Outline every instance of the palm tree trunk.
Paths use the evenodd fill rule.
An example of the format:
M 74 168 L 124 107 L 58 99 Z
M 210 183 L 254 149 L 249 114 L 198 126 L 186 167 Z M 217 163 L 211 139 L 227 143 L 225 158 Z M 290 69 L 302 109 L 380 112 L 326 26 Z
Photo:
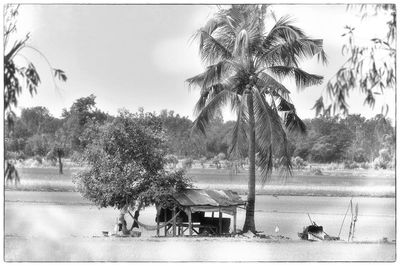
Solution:
M 251 231 L 254 233 L 256 232 L 254 219 L 255 205 L 255 124 L 253 104 L 253 97 L 251 93 L 249 93 L 247 99 L 248 108 L 249 116 L 249 170 L 248 191 L 248 195 L 246 209 L 246 213 L 245 222 L 243 228 L 243 232 Z

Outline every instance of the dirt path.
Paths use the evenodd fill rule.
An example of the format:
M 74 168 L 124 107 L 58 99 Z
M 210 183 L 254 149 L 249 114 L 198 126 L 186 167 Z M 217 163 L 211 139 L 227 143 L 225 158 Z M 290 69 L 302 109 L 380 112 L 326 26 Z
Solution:
M 370 241 L 366 243 L 310 243 L 297 240 L 297 233 L 309 222 L 305 213 L 309 212 L 316 222 L 323 225 L 327 232 L 337 234 L 341 222 L 348 203 L 348 198 L 318 197 L 283 197 L 261 196 L 257 198 L 256 215 L 257 229 L 271 235 L 275 234 L 275 226 L 279 224 L 280 234 L 292 239 L 279 242 L 217 238 L 190 239 L 154 238 L 154 231 L 144 231 L 141 238 L 120 239 L 100 237 L 102 230 L 112 231 L 118 211 L 111 208 L 98 209 L 75 193 L 55 192 L 5 192 L 5 260 L 10 261 L 137 261 L 205 261 L 361 261 L 392 261 L 395 256 L 395 244 L 376 242 L 386 236 L 391 243 L 394 238 L 395 223 L 394 208 L 394 198 L 356 198 L 360 205 L 360 216 L 357 229 L 356 241 Z M 150 207 L 141 212 L 140 220 L 147 224 L 154 224 L 155 208 Z M 238 213 L 238 227 L 243 224 L 244 210 Z M 345 223 L 342 237 L 346 238 L 349 225 Z
M 52 240 L 38 239 L 32 238 L 28 239 L 8 238 L 5 247 L 6 261 L 137 261 L 395 261 L 395 244 L 365 244 L 307 242 L 295 241 L 283 241 L 275 243 L 250 240 L 246 241 L 231 239 L 147 239 L 83 238 L 70 238 Z

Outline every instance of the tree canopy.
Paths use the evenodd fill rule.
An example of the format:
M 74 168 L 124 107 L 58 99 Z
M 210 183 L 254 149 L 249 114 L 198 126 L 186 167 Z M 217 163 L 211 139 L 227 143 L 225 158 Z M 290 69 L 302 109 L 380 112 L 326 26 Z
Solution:
M 84 150 L 84 159 L 89 167 L 75 176 L 74 180 L 80 193 L 99 207 L 115 207 L 119 209 L 140 202 L 143 207 L 153 203 L 162 204 L 168 204 L 168 195 L 173 192 L 189 186 L 189 180 L 185 178 L 182 171 L 169 172 L 163 169 L 166 162 L 165 140 L 161 122 L 159 118 L 150 113 L 141 113 L 133 114 L 126 112 L 120 114 L 112 121 L 95 128 L 94 137 Z

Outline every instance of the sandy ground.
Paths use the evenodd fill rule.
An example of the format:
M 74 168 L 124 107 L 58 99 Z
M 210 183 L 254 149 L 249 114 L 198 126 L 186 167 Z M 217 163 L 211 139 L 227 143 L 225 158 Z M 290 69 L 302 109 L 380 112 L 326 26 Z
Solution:
M 127 238 L 101 237 L 101 230 L 112 231 L 118 211 L 110 208 L 98 209 L 80 197 L 78 193 L 60 192 L 5 192 L 5 261 L 12 261 L 219 261 L 393 261 L 395 257 L 395 198 L 353 198 L 354 202 L 358 202 L 360 207 L 359 218 L 356 229 L 356 243 L 336 242 L 311 243 L 298 240 L 297 233 L 301 231 L 303 226 L 309 224 L 307 213 L 330 234 L 337 235 L 350 198 L 328 197 L 287 197 L 257 196 L 256 219 L 257 228 L 267 234 L 276 235 L 274 231 L 277 224 L 280 229 L 278 234 L 291 238 L 279 242 L 251 239 L 213 238 L 155 238 L 155 231 L 143 231 L 141 238 Z M 155 208 L 150 207 L 141 213 L 140 220 L 148 224 L 154 224 Z M 341 235 L 342 239 L 347 239 L 349 225 L 347 217 Z M 238 211 L 238 226 L 243 225 L 244 211 Z M 384 237 L 388 237 L 389 243 L 378 242 Z

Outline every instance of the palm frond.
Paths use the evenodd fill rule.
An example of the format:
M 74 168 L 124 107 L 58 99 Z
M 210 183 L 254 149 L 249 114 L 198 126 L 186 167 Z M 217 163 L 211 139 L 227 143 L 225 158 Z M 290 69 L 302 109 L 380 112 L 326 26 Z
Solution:
M 230 147 L 228 153 L 231 154 L 235 151 L 237 155 L 241 157 L 245 157 L 245 150 L 244 144 L 247 143 L 248 139 L 247 133 L 248 117 L 247 108 L 246 101 L 247 103 L 246 95 L 244 95 L 238 107 L 237 114 L 237 120 L 233 129 L 232 134 L 231 146 Z
M 202 109 L 206 106 L 207 102 L 224 89 L 223 88 L 220 84 L 218 84 L 204 89 L 202 89 L 200 97 L 198 101 L 196 102 L 193 113 L 196 115 L 200 113 Z
M 232 92 L 224 89 L 217 93 L 212 97 L 209 97 L 206 104 L 205 105 L 200 111 L 193 123 L 192 130 L 193 131 L 198 130 L 205 135 L 205 131 L 206 127 L 211 119 L 213 118 L 217 111 L 218 111 L 228 102 L 229 98 L 233 96 Z
M 278 95 L 288 100 L 290 92 L 284 85 L 277 81 L 271 76 L 263 72 L 259 72 L 257 76 L 256 86 L 261 89 L 263 89 L 267 88 L 271 90 L 272 90 L 272 95 L 276 96 L 277 95 Z
M 288 142 L 285 131 L 282 126 L 282 122 L 278 114 L 267 102 L 258 90 L 253 90 L 256 122 L 256 136 L 258 151 L 259 153 L 264 155 L 273 153 L 269 150 L 272 148 L 275 149 L 275 154 L 279 157 L 282 173 L 285 179 L 288 175 L 286 174 L 291 174 L 291 158 L 288 149 Z M 261 184 L 264 185 L 271 177 L 272 168 L 269 168 L 272 163 L 270 165 L 270 158 L 260 158 L 259 165 L 262 175 Z
M 295 109 L 294 105 L 283 98 L 280 98 L 280 102 L 277 108 L 279 112 L 280 111 L 291 111 L 295 110 Z
M 216 63 L 219 60 L 227 58 L 231 58 L 232 55 L 231 55 L 230 51 L 226 48 L 225 44 L 220 41 L 225 39 L 217 39 L 215 38 L 207 32 L 201 29 L 200 28 L 197 35 L 199 39 L 199 52 L 202 60 L 207 63 L 212 64 Z
M 300 60 L 308 59 L 314 57 L 316 54 L 319 61 L 326 65 L 327 63 L 327 58 L 325 53 L 323 49 L 323 40 L 317 39 L 302 38 L 289 42 L 282 42 L 271 45 L 267 47 L 263 47 L 263 50 L 259 51 L 261 59 L 267 65 L 280 65 L 293 66 L 297 67 Z
M 322 83 L 323 79 L 323 77 L 318 75 L 308 73 L 304 71 L 299 68 L 286 66 L 270 66 L 272 67 L 268 67 L 268 70 L 272 72 L 271 73 L 275 74 L 278 78 L 283 79 L 287 77 L 292 77 L 295 79 L 296 85 L 299 89 L 302 89 L 309 86 L 318 85 Z
M 290 16 L 285 16 L 280 18 L 265 38 L 263 44 L 265 47 L 269 47 L 271 44 L 275 44 L 281 42 L 291 42 L 297 39 L 302 38 L 307 38 L 303 30 L 291 24 L 295 21 L 292 20 Z
M 189 88 L 198 87 L 202 88 L 202 89 L 210 87 L 215 85 L 221 82 L 223 73 L 227 70 L 229 66 L 227 62 L 223 60 L 213 65 L 208 66 L 204 72 L 186 80 L 188 84 Z
M 295 111 L 296 110 L 292 110 L 286 113 L 285 112 L 285 116 L 284 121 L 286 129 L 290 132 L 297 132 L 302 134 L 305 135 L 307 131 L 306 125 L 304 123 L 297 115 Z

